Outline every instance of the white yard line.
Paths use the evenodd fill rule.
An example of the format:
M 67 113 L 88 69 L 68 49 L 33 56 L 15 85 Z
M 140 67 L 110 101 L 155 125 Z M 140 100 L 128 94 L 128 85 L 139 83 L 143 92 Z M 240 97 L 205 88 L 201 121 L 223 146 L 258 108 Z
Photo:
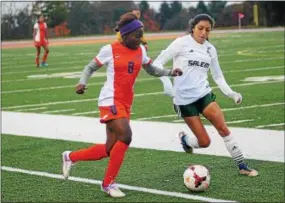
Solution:
M 254 71 L 267 70 L 278 69 L 282 69 L 285 67 L 283 66 L 274 66 L 270 67 L 266 67 L 256 68 L 251 68 L 240 70 L 233 70 L 223 71 L 223 73 L 241 72 L 249 72 Z M 40 78 L 30 78 L 24 79 L 8 80 L 2 80 L 2 83 L 16 82 L 33 81 L 38 80 L 49 79 L 48 77 L 46 78 L 42 78 L 38 77 Z
M 19 105 L 17 106 L 4 107 L 4 109 L 2 106 L 2 110 L 14 109 L 30 107 L 32 107 L 47 106 L 52 105 L 67 104 L 74 103 L 85 102 L 96 101 L 99 99 L 97 98 L 90 98 L 92 99 L 87 99 L 71 100 L 63 101 L 51 102 L 36 104 Z
M 81 115 L 86 115 L 98 113 L 101 111 L 87 111 L 89 112 L 85 112 L 73 113 L 72 115 L 76 116 Z
M 73 111 L 76 109 L 63 109 L 59 110 L 54 110 L 42 112 L 43 114 L 54 113 L 67 112 Z
M 278 124 L 274 124 L 262 125 L 257 126 L 254 128 L 261 128 L 268 127 L 273 126 L 271 127 L 276 126 L 284 126 L 285 124 L 285 123 L 276 123 Z
M 282 69 L 285 67 L 283 66 L 274 66 L 270 67 L 256 68 L 249 69 L 251 68 L 248 69 L 238 70 L 233 70 L 223 71 L 223 73 L 227 73 L 238 72 L 236 73 L 241 72 L 249 72 L 254 71 L 267 70 L 278 69 Z
M 246 109 L 254 108 L 265 107 L 276 106 L 280 105 L 284 105 L 285 103 L 285 102 L 280 102 L 282 103 L 275 103 L 259 105 L 246 106 L 242 107 L 230 108 L 225 108 L 221 110 L 225 112 L 228 111 L 232 111 Z M 170 115 L 165 115 L 149 117 L 146 117 L 135 119 L 141 121 L 147 120 L 150 120 L 159 118 L 163 118 L 174 117 L 178 115 L 176 114 L 168 114 Z
M 28 67 L 34 68 L 34 70 L 24 71 L 23 70 L 21 71 L 4 72 L 2 70 L 2 76 L 5 75 L 11 75 L 27 73 L 42 73 L 40 74 L 46 73 L 44 74 L 49 73 L 53 73 L 53 71 L 64 70 L 70 70 L 77 69 L 81 71 L 83 70 L 84 66 L 84 65 L 73 66 L 69 66 L 65 68 L 57 68 L 51 67 L 41 68 L 37 68 L 33 65 L 28 66 L 26 65 Z
M 226 64 L 230 63 L 230 64 L 234 63 L 249 62 L 261 61 L 266 60 L 266 61 L 275 60 L 282 60 L 285 58 L 283 57 L 275 57 L 267 58 L 261 57 L 263 58 L 246 59 L 241 60 L 227 61 L 223 61 L 219 62 L 222 64 Z M 29 73 L 40 72 L 36 70 L 34 71 L 15 71 L 2 73 L 2 75 L 18 74 Z M 77 66 L 62 68 L 49 68 L 50 72 L 51 71 L 56 70 L 63 70 L 61 69 L 69 70 L 74 68 L 79 69 L 79 68 L 83 69 L 84 65 L 80 65 L 80 64 Z M 64 63 L 70 64 L 74 64 L 74 62 L 70 61 L 68 63 L 66 62 Z M 23 67 L 27 67 L 27 65 L 22 65 Z M 34 67 L 32 64 L 31 67 Z M 47 69 L 49 69 L 48 68 L 44 68 Z M 21 66 L 16 66 L 19 67 Z
M 216 199 L 202 196 L 183 193 L 166 191 L 141 187 L 133 186 L 122 184 L 118 184 L 118 186 L 122 189 L 130 190 L 135 191 L 153 194 L 158 195 L 162 195 L 172 197 L 176 197 L 180 198 L 187 199 L 197 200 L 205 202 L 235 202 L 237 201 L 218 199 Z M 6 171 L 20 173 L 38 176 L 51 178 L 65 180 L 64 179 L 62 175 L 49 173 L 45 172 L 28 170 L 10 167 L 5 166 L 1 166 L 1 170 Z M 73 181 L 77 182 L 90 184 L 101 185 L 102 181 L 91 179 L 78 177 L 70 176 L 68 180 L 64 181 Z M 186 188 L 185 191 L 187 191 Z
M 21 109 L 15 111 L 18 112 L 16 111 L 22 112 L 31 111 L 40 110 L 47 109 L 47 107 L 41 107 L 37 108 L 33 108 L 27 109 Z
M 26 89 L 18 90 L 2 91 L 2 94 L 20 93 L 27 92 L 41 91 L 46 90 L 58 89 L 71 88 L 75 88 L 75 84 L 71 85 L 69 85 L 57 86 L 41 88 Z M 151 77 L 149 78 L 147 78 L 137 79 L 136 82 L 142 82 L 147 81 L 154 80 L 156 79 L 157 81 L 157 78 Z M 88 86 L 93 86 L 102 85 L 105 83 L 103 82 L 97 82 L 95 83 L 89 83 Z
M 44 106 L 53 105 L 73 103 L 82 102 L 96 101 L 99 99 L 97 98 L 92 98 L 94 99 L 89 99 L 71 100 L 64 101 L 50 102 L 38 104 L 34 104 L 22 105 L 6 107 L 2 107 L 3 110 L 14 109 L 20 108 L 33 107 Z M 231 85 L 231 87 L 244 86 L 248 86 L 262 84 L 275 83 L 284 82 L 282 81 L 270 81 L 266 82 L 259 82 L 249 83 L 237 84 Z M 159 94 L 163 94 L 163 92 L 154 92 L 152 93 L 147 93 L 135 94 L 135 97 L 144 96 L 155 95 Z M 211 89 L 215 89 L 219 87 L 214 87 Z M 95 83 L 94 84 L 95 86 Z
M 241 123 L 254 121 L 254 119 L 249 119 L 245 120 L 241 120 L 229 121 L 225 122 L 228 124 Z

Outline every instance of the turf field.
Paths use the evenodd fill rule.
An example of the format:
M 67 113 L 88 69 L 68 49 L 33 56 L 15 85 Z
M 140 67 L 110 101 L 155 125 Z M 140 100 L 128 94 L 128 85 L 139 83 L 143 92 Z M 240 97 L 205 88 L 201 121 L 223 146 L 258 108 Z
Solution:
M 88 143 L 47 139 L 2 134 L 1 139 L 2 157 L 2 201 L 25 202 L 112 202 L 116 201 L 129 202 L 170 202 L 219 201 L 226 200 L 246 202 L 284 202 L 284 162 L 275 162 L 255 160 L 249 160 L 248 163 L 259 170 L 260 176 L 254 178 L 239 176 L 231 158 L 197 154 L 190 155 L 178 152 L 147 149 L 130 148 L 117 181 L 122 184 L 127 198 L 115 200 L 104 195 L 95 180 L 102 180 L 107 160 L 80 163 L 75 166 L 72 173 L 77 179 L 67 181 L 60 178 L 60 153 L 68 148 L 75 149 L 90 146 Z M 229 127 L 252 128 L 268 130 L 284 131 L 284 31 L 275 32 L 237 33 L 213 34 L 211 40 L 218 50 L 220 64 L 222 68 L 226 79 L 232 88 L 243 95 L 243 104 L 235 106 L 233 101 L 223 96 L 209 75 L 211 86 L 224 113 Z M 96 99 L 105 80 L 104 67 L 100 70 L 89 80 L 88 91 L 83 95 L 74 94 L 74 87 L 83 68 L 98 52 L 103 43 L 81 44 L 62 46 L 50 46 L 50 52 L 48 60 L 49 68 L 36 68 L 34 64 L 35 48 L 2 49 L 2 79 L 1 83 L 2 93 L 2 111 L 7 111 L 76 116 L 95 117 L 99 116 Z M 182 123 L 173 111 L 170 98 L 163 95 L 161 83 L 159 79 L 149 76 L 142 70 L 135 86 L 136 97 L 134 101 L 132 119 L 139 121 Z M 211 170 L 212 179 L 209 192 L 195 194 L 187 191 L 182 182 L 182 175 L 188 163 L 198 163 L 208 166 Z M 148 55 L 153 59 L 174 39 L 149 40 L 149 48 Z M 171 67 L 171 63 L 167 63 L 167 67 Z

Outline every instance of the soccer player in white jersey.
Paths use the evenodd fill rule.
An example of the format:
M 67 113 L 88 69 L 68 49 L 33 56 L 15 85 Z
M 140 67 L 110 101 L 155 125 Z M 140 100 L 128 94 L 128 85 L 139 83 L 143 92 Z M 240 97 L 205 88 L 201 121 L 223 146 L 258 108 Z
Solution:
M 173 97 L 175 110 L 184 120 L 195 136 L 187 135 L 184 131 L 178 134 L 184 150 L 189 153 L 193 152 L 193 148 L 205 148 L 209 146 L 211 141 L 200 118 L 200 113 L 214 125 L 220 135 L 223 139 L 227 149 L 239 168 L 240 174 L 251 176 L 259 175 L 257 171 L 248 167 L 244 162 L 243 154 L 241 150 L 227 126 L 222 110 L 215 101 L 216 97 L 212 91 L 207 78 L 207 74 L 210 69 L 213 78 L 215 82 L 224 94 L 233 100 L 236 104 L 240 104 L 242 100 L 241 94 L 232 90 L 227 83 L 220 68 L 216 49 L 208 40 L 208 36 L 214 25 L 214 21 L 208 14 L 199 14 L 190 21 L 190 34 L 185 36 L 179 37 L 175 40 L 158 56 L 154 62 L 155 65 L 161 67 L 171 59 L 173 59 L 173 67 L 180 67 L 183 71 L 183 76 L 174 78 L 174 87 L 168 77 L 162 77 L 160 78 L 163 83 L 164 89 L 164 93 L 169 96 Z

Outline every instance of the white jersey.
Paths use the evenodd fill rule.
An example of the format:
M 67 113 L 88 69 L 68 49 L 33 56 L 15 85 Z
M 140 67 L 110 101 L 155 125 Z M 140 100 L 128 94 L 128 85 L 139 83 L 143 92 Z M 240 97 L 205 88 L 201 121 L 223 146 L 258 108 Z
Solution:
M 45 22 L 42 24 L 41 24 L 37 22 L 34 25 L 34 29 L 36 32 L 34 41 L 35 40 L 37 42 L 39 42 L 43 40 L 44 38 L 45 40 L 45 29 L 47 29 L 47 24 Z
M 183 71 L 183 75 L 178 77 L 174 77 L 174 89 L 175 95 L 174 100 L 174 104 L 179 105 L 184 105 L 192 103 L 203 97 L 207 94 L 213 90 L 209 87 L 208 76 L 208 71 L 211 70 L 212 75 L 217 78 L 221 76 L 223 77 L 223 74 L 219 65 L 217 53 L 215 47 L 210 43 L 206 40 L 202 45 L 194 40 L 191 35 L 187 35 L 178 38 L 169 45 L 165 51 L 164 49 L 154 62 L 155 65 L 162 67 L 168 61 L 173 58 L 173 68 L 181 68 Z

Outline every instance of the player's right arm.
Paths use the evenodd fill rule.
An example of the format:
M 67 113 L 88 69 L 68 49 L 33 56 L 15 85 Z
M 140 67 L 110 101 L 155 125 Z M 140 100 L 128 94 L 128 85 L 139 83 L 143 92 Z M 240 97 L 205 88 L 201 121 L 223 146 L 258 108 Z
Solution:
M 108 62 L 112 57 L 112 52 L 111 45 L 107 45 L 103 47 L 102 48 L 98 54 L 97 56 L 96 56 L 85 66 L 80 78 L 79 82 L 76 86 L 76 93 L 79 94 L 84 94 L 84 91 L 86 88 L 87 83 L 92 74 L 105 64 L 109 63 Z
M 94 58 L 93 60 L 88 63 L 85 67 L 81 75 L 79 82 L 76 87 L 76 93 L 79 94 L 84 94 L 84 90 L 86 89 L 86 85 L 88 81 L 88 80 L 93 73 L 99 69 L 102 65 L 98 63 Z
M 36 23 L 34 24 L 33 35 L 33 39 L 35 42 L 36 31 L 37 33 L 38 24 Z

